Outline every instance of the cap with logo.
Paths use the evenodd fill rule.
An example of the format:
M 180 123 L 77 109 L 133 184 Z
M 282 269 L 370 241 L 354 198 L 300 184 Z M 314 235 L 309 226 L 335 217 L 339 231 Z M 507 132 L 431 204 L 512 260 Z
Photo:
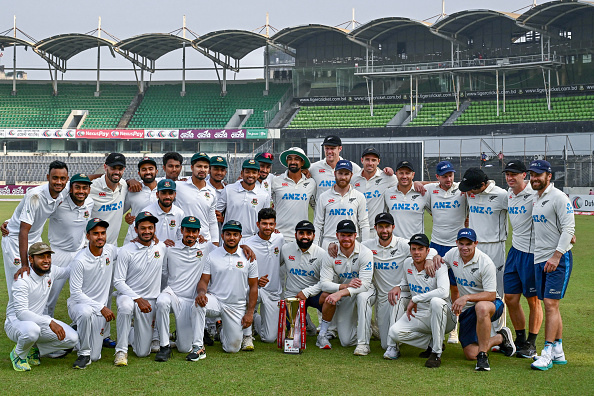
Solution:
M 402 168 L 407 168 L 414 172 L 414 168 L 412 164 L 407 160 L 403 160 L 398 163 L 396 167 L 396 170 L 398 170 Z
M 144 211 L 139 213 L 136 217 L 135 221 L 135 225 L 138 225 L 140 222 L 145 221 L 149 221 L 155 224 L 159 222 L 158 218 L 154 216 L 154 215 L 147 211 Z
M 530 163 L 530 165 L 529 170 L 536 173 L 540 174 L 545 172 L 552 173 L 552 170 L 551 165 L 548 161 L 542 160 L 535 160 Z
M 71 184 L 76 183 L 81 183 L 92 184 L 92 182 L 87 175 L 83 173 L 78 173 L 80 174 L 76 174 L 71 177 L 70 182 Z
M 303 220 L 296 224 L 295 230 L 296 232 L 299 231 L 311 231 L 315 232 L 315 229 L 314 224 L 307 220 Z
M 54 254 L 50 247 L 47 243 L 43 242 L 36 242 L 29 247 L 28 254 L 30 256 L 37 255 L 45 253 L 49 253 Z
M 436 166 L 436 173 L 440 176 L 442 176 L 450 172 L 456 172 L 453 165 L 448 161 L 440 161 Z
M 352 163 L 348 160 L 346 160 L 342 159 L 338 161 L 335 167 L 335 171 L 337 171 L 343 169 L 350 170 L 348 171 L 353 172 L 353 168 Z
M 380 158 L 380 154 L 378 150 L 374 147 L 369 147 L 365 149 L 361 155 L 361 157 L 365 157 L 367 155 L 375 155 L 378 159 Z
M 215 156 L 210 158 L 210 165 L 213 166 L 219 166 L 223 167 L 228 168 L 228 166 L 227 162 L 225 158 L 221 156 Z
M 153 158 L 148 157 L 144 157 L 139 161 L 138 165 L 138 169 L 139 169 L 145 164 L 151 164 L 156 167 L 157 167 L 157 163 L 156 162 Z
M 258 170 L 259 172 L 260 168 L 259 164 L 256 160 L 252 159 L 247 159 L 249 160 L 245 160 L 242 165 L 242 169 L 251 169 Z
M 383 212 L 385 213 L 380 213 L 376 215 L 374 224 L 376 225 L 380 223 L 386 223 L 391 225 L 395 225 L 393 216 L 389 213 Z
M 227 231 L 237 231 L 242 232 L 242 226 L 240 222 L 235 220 L 230 220 L 224 224 L 222 228 L 222 232 Z
M 469 168 L 464 174 L 462 180 L 459 185 L 460 192 L 467 192 L 479 188 L 484 182 L 488 182 L 488 178 L 486 174 L 482 170 L 478 168 Z
M 111 153 L 106 157 L 105 164 L 111 167 L 120 166 L 126 167 L 126 160 L 124 155 L 120 153 Z
M 273 163 L 274 157 L 272 153 L 266 152 L 262 152 L 264 153 L 260 153 L 256 154 L 255 159 L 256 161 L 264 163 L 271 164 Z
M 281 153 L 280 157 L 280 161 L 283 166 L 288 167 L 287 162 L 287 157 L 290 155 L 294 155 L 299 156 L 304 162 L 304 166 L 303 164 L 302 169 L 307 169 L 309 168 L 311 164 L 309 159 L 305 153 L 302 148 L 296 147 L 292 147 L 287 150 Z
M 109 227 L 109 223 L 106 221 L 99 218 L 91 218 L 87 223 L 86 227 L 86 231 L 87 233 L 91 230 L 97 226 L 101 226 L 107 228 Z
M 426 247 L 430 246 L 429 238 L 424 234 L 422 233 L 418 233 L 420 234 L 416 234 L 411 237 L 408 243 L 410 245 L 418 245 Z
M 191 159 L 191 165 L 195 165 L 193 164 L 198 161 L 202 161 L 206 162 L 210 164 L 210 158 L 207 154 L 203 152 L 199 152 L 199 153 L 194 154 Z
M 338 233 L 356 233 L 357 231 L 356 227 L 353 221 L 349 220 L 343 220 L 338 223 L 336 231 Z
M 474 230 L 469 228 L 463 228 L 461 229 L 460 229 L 457 235 L 457 240 L 459 240 L 465 238 L 471 240 L 472 242 L 476 242 L 477 238 L 476 234 Z
M 169 179 L 163 179 L 158 182 L 157 187 L 157 191 L 161 191 L 168 190 L 176 191 L 176 184 L 173 180 Z
M 328 135 L 324 140 L 322 144 L 322 146 L 342 146 L 342 144 L 341 140 L 338 136 L 332 135 Z
M 188 216 L 183 218 L 181 223 L 181 227 L 196 229 L 200 229 L 201 227 L 200 220 L 193 216 Z
M 518 160 L 514 160 L 509 162 L 508 162 L 503 172 L 520 173 L 528 172 L 523 162 Z

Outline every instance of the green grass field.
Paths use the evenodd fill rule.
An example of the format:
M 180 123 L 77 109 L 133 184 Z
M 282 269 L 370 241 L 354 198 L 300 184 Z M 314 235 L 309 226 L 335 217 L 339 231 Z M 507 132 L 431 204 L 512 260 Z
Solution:
M 530 370 L 530 361 L 494 353 L 490 354 L 492 372 L 474 372 L 474 363 L 465 360 L 460 345 L 448 345 L 443 355 L 441 368 L 432 371 L 423 367 L 424 359 L 416 357 L 420 350 L 403 345 L 401 358 L 395 361 L 382 360 L 383 351 L 377 340 L 372 340 L 370 356 L 364 357 L 353 356 L 354 347 L 344 348 L 335 340 L 331 351 L 317 349 L 313 336 L 308 339 L 308 348 L 301 356 L 285 355 L 273 344 L 255 343 L 255 351 L 250 353 L 225 354 L 218 343 L 207 349 L 207 359 L 197 362 L 185 362 L 185 354 L 174 353 L 173 359 L 166 363 L 156 363 L 152 357 L 139 359 L 130 350 L 128 367 L 113 367 L 113 349 L 104 349 L 102 359 L 83 371 L 70 368 L 76 357 L 74 353 L 62 359 L 42 358 L 42 366 L 33 367 L 31 372 L 20 373 L 13 370 L 8 355 L 14 344 L 3 334 L 0 338 L 0 377 L 6 394 L 34 394 L 48 391 L 57 394 L 167 394 L 171 393 L 240 394 L 362 394 L 367 395 L 390 394 L 416 395 L 433 394 L 591 394 L 593 385 L 594 351 L 591 341 L 594 337 L 594 268 L 588 263 L 594 252 L 590 237 L 594 234 L 594 216 L 576 216 L 578 242 L 574 249 L 574 268 L 566 297 L 561 304 L 564 321 L 564 347 L 569 364 L 544 372 Z M 70 323 L 65 304 L 69 293 L 66 287 L 56 310 L 56 318 Z M 0 219 L 8 219 L 16 206 L 17 202 L 0 202 Z M 0 305 L 6 307 L 7 297 L 5 283 L 0 281 Z M 544 339 L 544 324 L 537 343 L 539 353 Z M 431 220 L 428 215 L 427 227 L 430 231 Z M 120 241 L 126 232 L 123 226 Z M 316 312 L 310 312 L 315 321 Z M 115 335 L 115 322 L 111 332 Z M 2 309 L 2 321 L 6 312 Z

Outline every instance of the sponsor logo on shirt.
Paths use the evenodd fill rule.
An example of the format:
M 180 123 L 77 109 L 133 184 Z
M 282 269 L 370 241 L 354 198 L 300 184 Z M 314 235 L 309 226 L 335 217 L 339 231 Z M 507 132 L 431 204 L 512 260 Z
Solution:
M 460 203 L 456 200 L 453 202 L 435 202 L 433 206 L 432 205 L 432 209 L 447 209 L 454 208 L 452 209 L 458 208 L 460 207 Z
M 98 210 L 98 212 L 105 212 L 112 211 L 116 211 L 122 208 L 122 201 L 121 201 L 117 203 L 107 204 L 102 205 Z
M 533 221 L 536 223 L 547 223 L 548 221 L 544 215 L 533 215 Z
M 331 209 L 329 213 L 330 216 L 353 216 L 354 214 L 354 210 L 352 209 L 340 208 L 336 208 L 338 209 Z
M 288 258 L 290 261 L 295 261 L 295 256 L 290 255 Z
M 254 206 L 258 205 L 258 201 L 255 197 L 254 200 L 253 198 L 251 202 Z
M 392 200 L 394 200 L 398 198 L 396 195 L 391 195 L 390 198 Z
M 236 264 L 236 267 L 240 269 L 244 267 L 244 263 L 242 261 L 238 261 Z
M 469 282 L 467 279 L 461 278 L 456 277 L 456 283 L 462 286 L 472 287 L 476 287 L 477 286 L 476 282 L 472 281 Z
M 319 169 L 319 173 L 325 173 L 325 170 L 323 169 Z
M 508 207 L 508 210 L 509 214 L 523 214 L 527 212 L 526 208 L 523 206 L 519 207 Z
M 335 199 L 330 199 L 329 198 L 328 203 L 334 203 L 335 201 Z
M 308 271 L 304 269 L 301 269 L 291 268 L 289 272 L 291 274 L 299 276 L 304 276 L 314 277 L 315 275 L 314 271 Z
M 470 213 L 474 213 L 491 215 L 494 213 L 491 208 L 492 207 L 484 207 L 472 205 L 469 207 Z
M 574 212 L 573 208 L 571 204 L 572 203 L 567 203 L 566 207 L 567 211 L 567 214 L 573 214 Z
M 297 200 L 297 201 L 301 200 L 306 201 L 307 199 L 307 194 L 305 193 L 302 194 L 298 193 L 286 193 L 282 196 L 281 200 Z
M 160 253 L 159 251 L 155 251 L 154 256 L 154 258 L 159 259 L 160 257 Z
M 336 265 L 340 265 L 342 263 L 341 260 L 335 260 L 334 264 Z
M 352 272 L 347 272 L 338 274 L 339 278 L 344 279 L 353 279 L 358 278 L 359 274 L 358 272 L 354 271 Z
M 456 261 L 454 261 L 453 264 L 453 266 L 458 267 L 459 263 Z
M 99 197 L 106 197 L 106 193 L 104 192 L 99 192 Z
M 433 190 L 433 194 L 439 194 L 439 190 Z
M 413 273 L 412 269 L 407 269 L 407 273 L 411 275 L 413 274 Z
M 474 199 L 475 198 L 475 194 L 470 194 L 469 193 L 468 198 L 470 198 Z
M 379 262 L 375 262 L 374 264 L 374 268 L 377 270 L 395 270 L 399 268 L 399 266 L 396 262 L 384 263 Z
M 364 192 L 364 195 L 366 199 L 376 198 L 381 197 L 381 193 L 377 190 L 373 191 L 375 192 Z
M 360 187 L 360 183 L 355 183 L 355 187 Z
M 282 183 L 282 187 L 288 187 L 288 183 Z
M 409 283 L 409 288 L 411 292 L 422 293 L 426 293 L 430 291 L 430 288 L 428 287 L 423 288 L 422 286 Z
M 322 180 L 319 184 L 318 186 L 321 187 L 331 187 L 335 184 L 335 180 Z
M 391 210 L 395 210 L 414 211 L 418 211 L 419 209 L 419 205 L 415 203 L 411 205 L 410 203 L 394 203 L 396 204 L 392 205 Z
M 377 255 L 379 253 L 375 250 L 372 250 L 373 255 Z

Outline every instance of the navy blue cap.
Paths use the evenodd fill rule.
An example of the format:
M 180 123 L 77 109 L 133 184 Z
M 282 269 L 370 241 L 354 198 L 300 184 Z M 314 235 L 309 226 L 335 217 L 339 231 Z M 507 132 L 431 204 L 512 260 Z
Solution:
M 542 160 L 535 160 L 530 163 L 530 165 L 529 170 L 540 174 L 546 172 L 547 172 L 551 173 L 552 171 L 551 165 L 548 161 Z
M 465 238 L 471 240 L 472 242 L 476 242 L 477 238 L 476 234 L 474 230 L 469 228 L 463 228 L 461 229 L 460 229 L 457 236 L 457 240 L 459 240 Z
M 163 179 L 158 182 L 157 187 L 157 191 L 169 190 L 176 191 L 176 184 L 173 180 L 169 179 Z
M 442 176 L 447 173 L 452 172 L 456 172 L 451 162 L 447 161 L 440 161 L 436 166 L 436 173 L 441 176 Z
M 352 163 L 348 160 L 345 160 L 343 159 L 338 161 L 335 167 L 335 171 L 337 171 L 341 169 L 346 169 L 350 171 L 350 172 L 354 172 L 353 171 Z

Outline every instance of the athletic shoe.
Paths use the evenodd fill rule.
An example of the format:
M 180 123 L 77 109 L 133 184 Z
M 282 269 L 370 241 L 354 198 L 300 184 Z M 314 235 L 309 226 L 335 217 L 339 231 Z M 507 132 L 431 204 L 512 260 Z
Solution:
M 156 353 L 160 351 L 160 344 L 159 340 L 153 340 L 152 339 L 150 352 L 152 353 Z
M 426 350 L 418 354 L 420 355 L 417 355 L 421 358 L 429 358 L 432 352 L 432 349 L 430 345 Z
M 518 347 L 515 355 L 519 358 L 527 358 L 529 359 L 535 357 L 537 354 L 535 345 L 528 342 L 527 342 Z
M 552 350 L 552 360 L 553 364 L 563 365 L 567 364 L 567 362 L 562 346 L 557 343 L 554 343 Z
M 513 356 L 516 352 L 516 347 L 513 341 L 511 330 L 507 327 L 502 327 L 497 333 L 503 336 L 503 342 L 499 345 L 501 352 L 507 356 Z
M 30 366 L 37 366 L 41 364 L 40 358 L 40 354 L 39 349 L 35 346 L 33 346 L 30 350 L 27 357 L 27 360 Z
M 440 367 L 441 363 L 441 358 L 437 356 L 437 354 L 432 352 L 428 359 L 425 363 L 425 367 L 432 368 L 436 368 Z
M 254 346 L 253 342 L 254 338 L 251 336 L 243 336 L 241 350 L 244 351 L 254 351 Z
M 222 327 L 222 321 L 220 320 L 219 319 L 216 323 L 215 327 L 216 331 L 214 337 L 214 341 L 219 341 L 220 343 L 220 335 Z
M 189 361 L 196 361 L 201 360 L 206 358 L 206 354 L 205 350 L 203 346 L 199 346 L 197 347 L 193 347 L 192 352 L 191 352 L 186 356 L 186 360 Z
M 392 346 L 388 346 L 386 351 L 383 356 L 384 359 L 389 360 L 395 360 L 399 358 L 400 357 L 400 353 L 398 349 L 396 347 Z
M 370 352 L 370 348 L 368 344 L 359 344 L 354 351 L 354 355 L 359 356 L 367 356 Z
M 329 341 L 327 336 L 325 335 L 318 334 L 316 344 L 320 349 L 331 349 L 332 347 Z
M 477 361 L 475 369 L 475 371 L 490 371 L 490 366 L 488 356 L 485 352 L 480 352 L 477 356 Z
M 204 332 L 203 341 L 204 345 L 208 346 L 212 346 L 214 345 L 214 341 L 211 337 L 208 331 L 205 328 Z
M 10 357 L 13 367 L 15 371 L 30 371 L 31 369 L 30 365 L 29 364 L 26 359 L 22 359 L 15 353 L 16 347 L 16 345 L 10 353 Z
M 331 329 L 327 330 L 326 337 L 327 335 L 328 340 L 335 339 L 337 338 L 337 334 L 336 334 L 335 330 L 329 330 Z
M 127 366 L 128 364 L 127 353 L 121 351 L 117 351 L 115 355 L 114 364 L 116 366 Z
M 165 362 L 169 360 L 171 356 L 172 351 L 170 346 L 166 346 L 160 346 L 160 350 L 157 353 L 155 357 L 155 361 L 161 362 Z
M 47 356 L 53 359 L 62 358 L 66 356 L 71 352 L 73 351 L 73 348 L 68 348 L 70 349 L 56 351 L 49 354 Z
M 171 349 L 174 349 L 176 347 L 177 333 L 175 329 L 172 333 L 169 333 L 169 345 Z
M 550 353 L 547 353 L 543 350 L 542 354 L 537 358 L 535 358 L 535 361 L 531 364 L 531 368 L 535 370 L 538 370 L 545 371 L 553 367 L 553 363 L 552 358 Z
M 491 347 L 491 352 L 498 353 L 502 352 L 501 351 L 500 346 L 498 345 Z
M 75 369 L 85 369 L 89 364 L 90 366 L 91 362 L 90 356 L 79 355 L 73 365 L 74 370 Z
M 447 342 L 449 344 L 458 344 L 459 342 L 458 333 L 456 328 L 449 333 L 449 336 Z
M 106 348 L 115 348 L 116 346 L 116 342 L 109 337 L 105 337 L 107 338 L 103 339 L 103 347 Z

